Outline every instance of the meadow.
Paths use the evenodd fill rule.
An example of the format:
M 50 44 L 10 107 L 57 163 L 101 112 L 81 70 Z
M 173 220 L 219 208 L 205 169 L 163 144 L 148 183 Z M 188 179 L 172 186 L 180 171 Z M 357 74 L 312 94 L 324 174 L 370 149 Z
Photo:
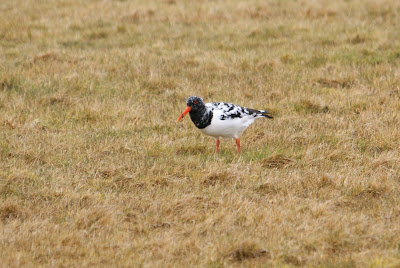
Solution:
M 101 0 L 1 0 L 0 6 L 0 267 L 249 267 L 400 267 L 400 1 L 378 0 L 307 1 L 303 0 L 223 0 L 219 1 L 161 0 L 157 1 Z M 187 116 L 180 123 L 175 121 L 186 106 L 186 98 L 195 95 L 202 97 L 206 102 L 223 101 L 257 109 L 267 109 L 275 116 L 274 120 L 258 119 L 241 137 L 242 153 L 238 154 L 233 140 L 221 140 L 220 154 L 214 155 L 214 139 L 201 135 Z

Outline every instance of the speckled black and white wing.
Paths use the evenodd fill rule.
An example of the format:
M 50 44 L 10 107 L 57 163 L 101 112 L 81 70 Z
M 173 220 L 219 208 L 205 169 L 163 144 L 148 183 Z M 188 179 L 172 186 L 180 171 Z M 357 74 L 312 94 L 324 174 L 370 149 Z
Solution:
M 257 110 L 239 106 L 231 103 L 217 102 L 213 103 L 211 103 L 212 110 L 215 111 L 221 111 L 221 115 L 219 119 L 222 120 L 227 120 L 231 119 L 240 118 L 251 117 L 249 118 L 265 117 L 272 118 L 272 117 L 268 111 L 264 110 Z M 207 103 L 206 106 L 208 105 Z
M 215 102 L 217 103 L 206 103 L 205 105 L 207 110 L 212 112 L 212 119 L 209 125 L 201 130 L 204 134 L 212 136 L 217 138 L 221 137 L 230 138 L 236 138 L 248 127 L 253 123 L 256 118 L 265 117 L 272 118 L 268 112 L 264 110 L 256 110 L 239 106 L 231 103 Z

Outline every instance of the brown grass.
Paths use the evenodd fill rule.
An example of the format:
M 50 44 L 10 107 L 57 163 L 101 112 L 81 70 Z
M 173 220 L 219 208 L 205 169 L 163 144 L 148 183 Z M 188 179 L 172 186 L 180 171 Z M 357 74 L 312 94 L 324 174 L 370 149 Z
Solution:
M 221 267 L 227 266 L 400 267 L 400 142 L 400 52 L 399 26 L 400 3 L 386 0 L 369 1 L 180 1 L 176 0 L 156 1 L 62 1 L 4 0 L 0 5 L 0 267 L 85 266 L 147 267 L 190 266 Z M 243 154 L 237 155 L 234 141 L 222 140 L 220 155 L 214 156 L 214 140 L 199 133 L 187 117 L 179 124 L 175 121 L 184 108 L 186 97 L 199 94 L 207 101 L 227 101 L 253 108 L 272 110 L 275 120 L 258 120 L 241 136 Z

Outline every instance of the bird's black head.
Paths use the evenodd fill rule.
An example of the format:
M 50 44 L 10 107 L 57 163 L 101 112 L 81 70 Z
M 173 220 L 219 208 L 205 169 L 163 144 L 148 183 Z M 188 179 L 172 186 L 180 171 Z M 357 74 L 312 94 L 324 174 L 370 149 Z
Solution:
M 205 104 L 202 98 L 196 96 L 192 96 L 187 99 L 187 106 L 191 107 L 191 111 L 195 112 L 199 110 L 202 110 L 205 106 Z
M 187 105 L 186 109 L 182 112 L 181 116 L 179 117 L 177 121 L 179 122 L 186 114 L 190 112 L 190 115 L 193 122 L 193 117 L 199 116 L 199 113 L 202 117 L 202 115 L 206 109 L 205 104 L 202 98 L 196 96 L 192 96 L 187 99 Z

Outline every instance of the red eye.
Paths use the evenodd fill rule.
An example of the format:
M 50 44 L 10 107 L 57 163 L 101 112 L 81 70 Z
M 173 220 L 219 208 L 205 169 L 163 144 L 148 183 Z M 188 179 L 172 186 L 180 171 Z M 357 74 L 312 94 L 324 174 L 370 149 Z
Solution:
M 197 104 L 197 101 L 192 102 L 195 104 Z

